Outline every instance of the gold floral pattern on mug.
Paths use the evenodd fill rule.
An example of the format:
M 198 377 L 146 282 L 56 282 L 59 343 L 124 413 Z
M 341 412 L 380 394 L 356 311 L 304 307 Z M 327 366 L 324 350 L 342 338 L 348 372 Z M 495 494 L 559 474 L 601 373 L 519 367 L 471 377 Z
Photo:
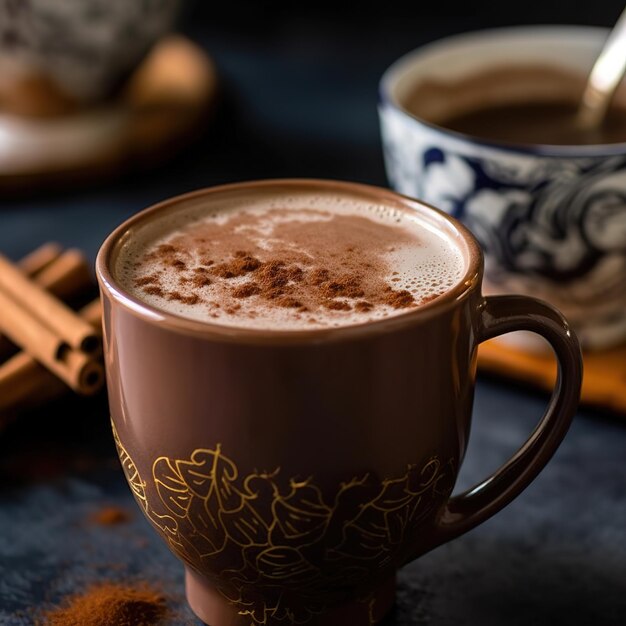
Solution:
M 435 455 L 420 465 L 409 465 L 401 476 L 379 480 L 367 473 L 339 484 L 330 499 L 311 478 L 281 480 L 280 469 L 241 475 L 235 462 L 224 454 L 219 443 L 212 449 L 197 449 L 186 459 L 178 460 L 162 456 L 153 461 L 151 485 L 144 481 L 113 427 L 116 445 L 129 484 L 142 509 L 164 537 L 173 551 L 191 567 L 209 579 L 221 593 L 255 624 L 265 624 L 269 618 L 302 625 L 344 596 L 346 587 L 357 587 L 370 578 L 372 571 L 392 572 L 410 557 L 406 550 L 407 536 L 416 535 L 420 524 L 451 490 L 456 473 L 452 460 L 444 463 Z

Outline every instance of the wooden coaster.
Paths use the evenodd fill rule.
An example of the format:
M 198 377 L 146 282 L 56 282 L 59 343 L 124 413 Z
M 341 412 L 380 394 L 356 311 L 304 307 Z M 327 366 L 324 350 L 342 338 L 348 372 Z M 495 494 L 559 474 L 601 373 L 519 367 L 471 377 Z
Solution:
M 91 180 L 125 170 L 151 165 L 168 157 L 198 133 L 215 99 L 217 91 L 217 77 L 214 64 L 203 50 L 182 36 L 170 36 L 158 44 L 134 74 L 121 95 L 114 101 L 102 107 L 64 116 L 31 118 L 0 113 L 0 189 L 6 191 L 39 188 L 48 184 L 67 185 L 83 177 Z
M 495 339 L 480 345 L 478 358 L 479 368 L 484 371 L 517 380 L 547 390 L 553 390 L 556 378 L 556 362 L 552 352 L 527 352 L 500 339 Z M 626 344 L 609 350 L 584 353 L 584 373 L 581 398 L 581 403 L 606 409 L 626 415 Z

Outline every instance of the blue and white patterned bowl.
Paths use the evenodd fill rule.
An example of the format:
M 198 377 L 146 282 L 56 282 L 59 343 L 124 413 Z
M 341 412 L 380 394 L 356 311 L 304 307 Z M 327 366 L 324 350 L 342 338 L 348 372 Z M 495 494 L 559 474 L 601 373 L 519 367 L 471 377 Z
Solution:
M 552 66 L 584 76 L 590 68 L 608 32 L 601 28 L 556 26 L 497 29 L 448 38 L 414 51 L 393 64 L 382 77 L 379 111 L 387 171 L 391 186 L 401 193 L 417 197 L 451 213 L 470 227 L 485 249 L 487 289 L 496 292 L 522 292 L 551 302 L 566 314 L 586 347 L 603 348 L 626 339 L 626 143 L 585 146 L 515 145 L 480 140 L 437 126 L 437 114 L 455 103 L 443 88 L 440 101 L 425 102 L 424 115 L 412 115 L 403 107 L 416 86 L 434 81 L 451 84 L 492 69 L 515 64 Z M 519 83 L 510 92 L 528 92 L 534 86 Z
M 82 103 L 97 101 L 109 94 L 130 71 L 134 69 L 156 40 L 174 25 L 183 0 L 0 0 L 0 87 L 6 90 L 33 77 L 44 78 L 73 100 Z

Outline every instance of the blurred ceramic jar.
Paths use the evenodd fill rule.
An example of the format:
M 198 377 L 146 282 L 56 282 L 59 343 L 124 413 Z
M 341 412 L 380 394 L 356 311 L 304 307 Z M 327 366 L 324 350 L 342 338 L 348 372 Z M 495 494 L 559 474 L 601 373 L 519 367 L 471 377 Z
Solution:
M 156 41 L 174 25 L 183 0 L 0 0 L 0 110 L 23 115 L 55 114 L 100 101 L 113 94 L 140 62 Z

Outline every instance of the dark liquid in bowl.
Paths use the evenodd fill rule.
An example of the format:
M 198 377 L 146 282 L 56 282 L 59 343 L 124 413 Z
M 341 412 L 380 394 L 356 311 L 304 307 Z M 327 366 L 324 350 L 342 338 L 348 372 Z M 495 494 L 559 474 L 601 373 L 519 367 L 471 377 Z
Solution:
M 581 129 L 576 123 L 577 104 L 570 102 L 529 102 L 496 105 L 466 112 L 442 121 L 440 125 L 455 131 L 485 139 L 520 144 L 583 145 L 595 144 L 617 143 L 626 141 L 626 109 L 614 107 L 609 112 L 602 127 L 592 131 Z

